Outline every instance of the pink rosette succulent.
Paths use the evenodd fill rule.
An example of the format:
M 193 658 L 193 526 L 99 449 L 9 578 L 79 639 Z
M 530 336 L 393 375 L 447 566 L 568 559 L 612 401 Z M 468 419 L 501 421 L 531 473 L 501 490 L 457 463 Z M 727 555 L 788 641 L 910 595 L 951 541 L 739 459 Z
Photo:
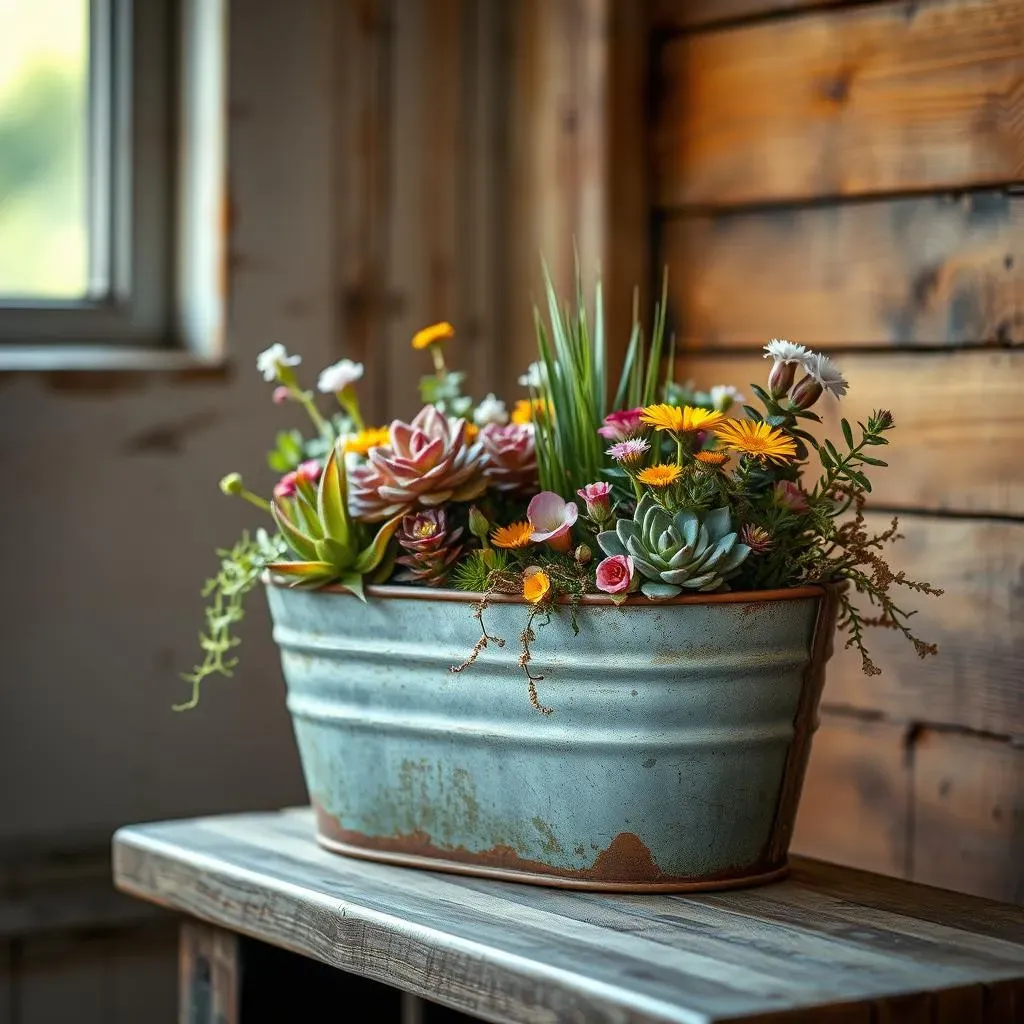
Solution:
M 614 412 L 605 417 L 602 425 L 597 431 L 600 436 L 611 441 L 622 441 L 635 436 L 643 431 L 644 427 L 641 418 L 643 407 L 633 409 Z
M 604 558 L 596 567 L 596 585 L 599 590 L 621 600 L 631 591 L 636 588 L 637 579 L 634 572 L 634 565 L 632 557 L 628 555 L 615 555 Z
M 295 472 L 296 480 L 313 485 L 317 484 L 322 473 L 323 468 L 318 460 L 312 459 L 304 462 L 299 465 Z
M 498 491 L 508 494 L 534 491 L 538 483 L 538 471 L 533 424 L 505 424 L 491 423 L 481 429 L 479 438 L 484 458 L 484 473 L 489 485 Z
M 539 493 L 530 501 L 527 512 L 528 518 L 533 530 L 530 539 L 537 543 L 547 542 L 554 550 L 567 551 L 571 544 L 571 530 L 578 518 L 578 506 L 573 502 L 567 502 L 554 492 L 546 491 Z
M 808 503 L 807 496 L 797 483 L 786 480 L 776 482 L 774 489 L 774 498 L 777 504 L 795 512 L 804 512 L 808 510 Z
M 606 482 L 596 482 L 587 485 L 577 491 L 578 496 L 585 501 L 588 515 L 594 522 L 603 523 L 608 519 L 611 512 L 611 485 Z
M 488 485 L 483 473 L 482 449 L 479 443 L 471 444 L 466 441 L 466 420 L 449 420 L 432 405 L 426 405 L 410 424 L 395 420 L 390 426 L 390 444 L 370 448 L 366 463 L 353 468 L 349 475 L 349 503 L 353 514 L 362 521 L 377 522 L 416 508 L 432 508 L 451 502 L 467 501 L 479 497 Z

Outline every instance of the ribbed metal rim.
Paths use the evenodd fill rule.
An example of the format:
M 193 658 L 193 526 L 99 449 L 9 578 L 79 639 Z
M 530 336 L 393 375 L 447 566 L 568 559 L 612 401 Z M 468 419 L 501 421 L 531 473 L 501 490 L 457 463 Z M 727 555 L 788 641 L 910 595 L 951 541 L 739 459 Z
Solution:
M 827 587 L 843 587 L 839 584 L 811 584 L 798 587 L 753 591 L 732 591 L 721 593 L 684 595 L 662 600 L 652 600 L 641 595 L 631 595 L 619 606 L 639 606 L 653 608 L 669 605 L 743 604 L 819 598 L 825 594 Z M 366 586 L 365 594 L 376 598 L 387 599 L 419 600 L 475 604 L 484 597 L 483 593 L 435 588 L 389 584 Z M 610 597 L 599 594 L 586 594 L 580 600 L 580 605 L 605 606 L 617 604 Z M 526 600 L 519 595 L 496 593 L 489 596 L 489 603 L 527 604 Z M 265 573 L 264 583 L 286 590 L 293 589 L 282 578 Z M 307 592 L 313 593 L 349 594 L 344 588 L 331 585 Z M 560 603 L 570 603 L 564 597 Z

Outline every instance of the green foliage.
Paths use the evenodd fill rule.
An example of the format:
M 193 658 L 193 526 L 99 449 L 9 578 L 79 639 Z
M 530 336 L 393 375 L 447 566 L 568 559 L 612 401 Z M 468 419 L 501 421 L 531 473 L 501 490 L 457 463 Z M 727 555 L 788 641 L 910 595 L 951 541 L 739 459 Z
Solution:
M 344 456 L 336 445 L 328 456 L 315 496 L 300 485 L 289 509 L 286 499 L 275 499 L 271 505 L 272 515 L 288 545 L 298 557 L 294 560 L 273 562 L 268 567 L 273 573 L 290 578 L 293 586 L 319 586 L 334 582 L 364 600 L 363 577 L 375 573 L 385 559 L 389 542 L 402 518 L 400 513 L 384 523 L 368 543 L 364 526 L 353 519 L 348 508 Z
M 209 603 L 205 611 L 205 632 L 199 633 L 199 643 L 204 655 L 203 661 L 181 677 L 193 687 L 190 699 L 174 706 L 174 711 L 185 711 L 198 705 L 201 683 L 211 675 L 232 676 L 238 659 L 228 655 L 241 642 L 232 631 L 244 618 L 244 599 L 258 583 L 267 565 L 282 556 L 287 548 L 279 535 L 272 536 L 260 528 L 253 539 L 245 532 L 232 549 L 216 551 L 221 560 L 219 572 L 206 582 L 201 594 Z
M 473 406 L 472 399 L 462 394 L 462 387 L 467 375 L 460 371 L 445 371 L 441 373 L 423 376 L 420 381 L 419 389 L 421 399 L 425 405 L 431 404 L 437 407 L 444 415 L 454 417 L 465 417 Z
M 552 415 L 542 411 L 534 418 L 540 487 L 574 499 L 577 490 L 608 475 L 611 464 L 604 451 L 608 444 L 597 432 L 609 410 L 608 401 L 607 349 L 601 281 L 595 285 L 593 328 L 588 316 L 578 261 L 574 281 L 574 307 L 561 303 L 546 265 L 544 271 L 547 321 L 536 307 L 534 317 L 540 363 L 544 366 L 544 383 L 535 396 L 548 401 Z M 634 324 L 613 408 L 635 407 L 655 402 L 660 389 L 665 327 L 666 275 L 660 303 L 656 304 L 651 342 L 644 358 L 645 337 L 638 321 L 637 298 L 634 303 Z
M 300 431 L 296 429 L 278 431 L 276 435 L 274 448 L 268 453 L 267 460 L 269 467 L 276 472 L 283 475 L 296 469 L 305 457 L 305 441 Z
M 635 408 L 657 403 L 663 386 L 661 380 L 661 366 L 666 325 L 668 276 L 666 267 L 663 277 L 660 301 L 655 306 L 651 342 L 644 361 L 644 335 L 639 323 L 638 294 L 634 292 L 634 311 L 632 332 L 614 402 L 613 409 Z M 669 369 L 671 375 L 675 351 L 670 354 Z
M 510 557 L 504 550 L 490 548 L 485 550 L 477 549 L 470 552 L 453 567 L 450 578 L 451 585 L 461 591 L 484 593 L 490 588 L 492 573 L 503 573 L 510 565 Z

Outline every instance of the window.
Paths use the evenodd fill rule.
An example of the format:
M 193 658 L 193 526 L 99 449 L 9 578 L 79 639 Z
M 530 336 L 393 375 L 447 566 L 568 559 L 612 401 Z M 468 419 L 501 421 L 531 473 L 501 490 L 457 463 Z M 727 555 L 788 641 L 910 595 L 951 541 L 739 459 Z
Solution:
M 185 344 L 198 358 L 216 358 L 220 348 L 222 239 L 220 227 L 223 185 L 225 0 L 0 0 L 0 365 L 32 365 L 34 352 L 52 366 L 54 346 L 86 366 L 98 351 L 132 349 L 164 350 Z

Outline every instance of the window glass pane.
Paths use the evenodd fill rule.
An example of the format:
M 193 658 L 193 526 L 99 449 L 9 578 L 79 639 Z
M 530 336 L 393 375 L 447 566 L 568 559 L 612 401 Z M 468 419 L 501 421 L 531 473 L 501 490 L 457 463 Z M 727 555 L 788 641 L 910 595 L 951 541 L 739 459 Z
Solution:
M 72 299 L 85 297 L 88 279 L 88 147 L 89 0 L 0 0 L 0 299 Z

